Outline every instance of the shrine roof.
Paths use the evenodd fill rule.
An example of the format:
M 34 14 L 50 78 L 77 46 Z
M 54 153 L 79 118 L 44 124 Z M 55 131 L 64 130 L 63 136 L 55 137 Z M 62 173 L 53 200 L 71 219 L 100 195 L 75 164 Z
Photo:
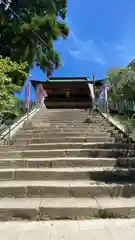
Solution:
M 83 83 L 93 83 L 93 80 L 88 79 L 90 78 L 84 77 L 57 77 L 55 78 L 49 78 L 48 81 L 44 82 L 46 81 L 41 81 L 31 80 L 32 85 L 36 85 L 41 84 L 45 85 L 56 84 L 65 84 L 70 83 L 74 84 Z M 94 84 L 98 86 L 98 85 L 102 85 L 105 80 L 106 79 L 103 79 L 97 80 L 97 78 L 94 82 Z

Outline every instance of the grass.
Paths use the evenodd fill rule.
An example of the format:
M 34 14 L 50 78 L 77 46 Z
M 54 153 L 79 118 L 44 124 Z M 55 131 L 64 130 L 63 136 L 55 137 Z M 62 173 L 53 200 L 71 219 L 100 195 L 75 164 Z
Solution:
M 122 125 L 126 125 L 128 122 L 128 116 L 127 115 L 117 114 L 111 114 L 109 115 L 115 119 L 115 120 L 120 122 Z

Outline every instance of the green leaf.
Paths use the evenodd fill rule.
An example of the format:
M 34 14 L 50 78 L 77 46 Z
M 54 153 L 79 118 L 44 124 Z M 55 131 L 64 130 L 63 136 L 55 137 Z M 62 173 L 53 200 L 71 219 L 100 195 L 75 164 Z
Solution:
M 0 51 L 3 58 L 8 57 L 20 64 L 20 60 L 28 62 L 28 67 L 31 68 L 35 62 L 45 71 L 48 72 L 50 63 L 52 60 L 53 69 L 57 69 L 60 65 L 60 58 L 57 54 L 53 54 L 58 57 L 55 57 L 50 56 L 50 51 L 56 52 L 53 42 L 61 38 L 67 39 L 69 33 L 69 29 L 65 21 L 67 5 L 67 0 L 28 0 L 30 1 L 22 0 L 23 1 L 17 0 L 11 2 L 11 8 L 24 20 L 20 20 L 9 11 L 4 12 L 4 9 L 1 9 L 0 14 L 0 43 L 3 43 L 0 46 Z M 38 52 L 38 48 L 40 44 L 40 55 Z M 39 57 L 39 55 L 43 56 L 45 57 Z
M 26 80 L 27 74 L 25 71 L 26 68 L 27 70 L 27 64 L 22 62 L 19 65 L 17 62 L 13 61 L 12 62 L 10 58 L 2 58 L 1 56 L 0 61 L 0 113 L 3 114 L 6 112 L 14 113 L 16 115 L 20 111 L 18 107 L 19 100 L 12 94 L 16 91 L 18 91 L 17 92 L 21 90 L 21 87 L 24 83 L 25 78 Z

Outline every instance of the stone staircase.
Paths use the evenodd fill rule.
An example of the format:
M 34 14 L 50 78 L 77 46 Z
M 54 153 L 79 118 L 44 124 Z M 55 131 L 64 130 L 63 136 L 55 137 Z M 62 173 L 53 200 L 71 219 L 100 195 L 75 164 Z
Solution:
M 62 110 L 45 110 L 41 109 L 33 119 L 25 124 L 16 137 L 16 143 L 12 146 L 0 146 L 0 220 L 15 220 L 22 219 L 27 220 L 70 219 L 110 218 L 131 217 L 135 217 L 135 152 L 134 143 L 128 143 L 125 137 L 97 112 L 94 112 L 92 116 L 85 110 L 70 109 Z

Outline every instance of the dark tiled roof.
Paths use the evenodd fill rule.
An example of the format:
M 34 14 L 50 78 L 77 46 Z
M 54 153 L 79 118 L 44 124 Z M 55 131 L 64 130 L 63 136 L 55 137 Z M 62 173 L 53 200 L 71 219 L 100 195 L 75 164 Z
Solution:
M 58 78 L 50 78 L 48 81 L 44 82 L 46 81 L 41 81 L 31 80 L 31 82 L 33 85 L 42 84 L 46 85 L 55 83 L 56 84 L 61 84 L 61 83 L 63 84 L 67 82 L 74 83 L 74 84 L 80 82 L 88 82 L 93 83 L 93 80 L 88 79 L 90 78 L 84 77 L 62 77 L 64 78 L 60 77 L 62 78 L 56 77 Z M 94 83 L 96 84 L 94 85 L 98 85 L 102 84 L 105 79 L 101 79 L 97 80 L 97 78 Z

